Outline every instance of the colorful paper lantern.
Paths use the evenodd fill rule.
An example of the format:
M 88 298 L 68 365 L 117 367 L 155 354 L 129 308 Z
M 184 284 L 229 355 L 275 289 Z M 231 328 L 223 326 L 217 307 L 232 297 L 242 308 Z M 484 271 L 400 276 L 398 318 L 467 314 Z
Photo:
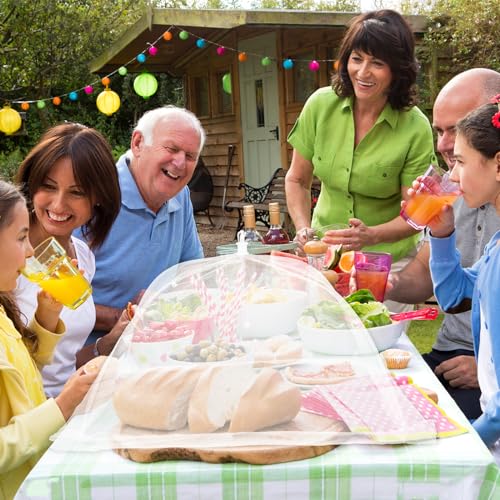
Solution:
M 21 108 L 24 112 L 25 111 L 29 110 L 30 104 L 27 102 L 22 102 L 21 104 Z
M 242 52 L 238 54 L 238 58 L 239 62 L 245 62 L 247 59 L 247 54 L 244 52 Z
M 53 105 L 58 106 L 61 104 L 61 98 L 57 96 L 52 99 L 52 101 Z
M 22 124 L 22 119 L 20 114 L 16 110 L 12 108 L 7 103 L 0 111 L 0 131 L 7 135 L 11 135 L 19 130 Z
M 134 80 L 133 86 L 134 90 L 137 94 L 145 99 L 147 99 L 156 93 L 158 86 L 158 82 L 154 75 L 150 73 L 145 72 L 137 76 Z
M 219 56 L 223 56 L 225 53 L 225 49 L 226 51 L 225 47 L 221 46 L 218 46 L 216 49 L 216 51 Z
M 294 64 L 292 60 L 290 59 L 285 59 L 283 62 L 283 68 L 287 70 L 292 69 Z
M 119 75 L 121 76 L 125 76 L 128 72 L 127 68 L 125 66 L 121 66 L 118 70 Z
M 184 30 L 179 33 L 179 38 L 184 41 L 188 39 L 189 38 L 189 34 L 188 32 Z
M 169 31 L 165 31 L 163 35 L 163 39 L 166 41 L 168 41 L 172 40 L 173 36 L 171 32 Z
M 70 100 L 74 102 L 78 100 L 78 95 L 76 91 L 71 91 L 68 96 Z
M 109 86 L 111 82 L 110 78 L 107 76 L 106 76 L 101 79 L 102 86 L 103 85 L 105 87 Z
M 222 80 L 222 85 L 223 89 L 227 94 L 231 94 L 232 92 L 231 74 L 229 73 L 227 73 L 223 75 Z
M 37 108 L 41 110 L 42 109 L 44 109 L 46 105 L 44 100 L 38 100 L 36 103 Z
M 159 52 L 158 51 L 157 47 L 153 46 L 151 46 L 150 48 L 149 46 L 148 53 L 152 56 L 157 56 L 155 55 Z
M 88 85 L 84 87 L 84 90 L 85 94 L 89 95 L 92 94 L 94 89 L 93 89 L 92 85 Z
M 137 55 L 136 58 L 137 61 L 142 64 L 143 63 L 146 61 L 146 57 L 145 54 L 141 53 Z
M 121 104 L 119 95 L 107 87 L 98 96 L 96 100 L 96 105 L 99 111 L 108 116 L 110 116 L 114 113 L 119 109 Z
M 198 39 L 196 42 L 197 47 L 201 49 L 206 47 L 206 41 L 203 39 Z
M 271 60 L 268 56 L 266 56 L 261 59 L 261 65 L 265 67 L 270 65 L 272 61 Z
M 310 61 L 309 66 L 310 71 L 311 71 L 315 72 L 319 70 L 320 66 L 319 62 L 315 60 L 311 60 L 313 61 Z
M 338 71 L 339 63 L 339 62 L 340 61 L 336 60 L 333 65 L 334 70 L 337 71 Z

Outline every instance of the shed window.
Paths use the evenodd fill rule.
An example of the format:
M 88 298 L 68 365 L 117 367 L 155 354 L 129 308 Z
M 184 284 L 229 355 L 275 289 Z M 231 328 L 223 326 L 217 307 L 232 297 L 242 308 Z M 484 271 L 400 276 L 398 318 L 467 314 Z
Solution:
M 305 102 L 310 95 L 317 89 L 317 79 L 316 72 L 310 71 L 308 62 L 314 59 L 314 52 L 309 52 L 300 54 L 300 60 L 293 67 L 293 74 L 294 102 Z
M 223 79 L 226 74 L 230 74 L 229 70 L 216 73 L 216 100 L 217 104 L 216 109 L 216 114 L 224 115 L 233 113 L 233 92 L 234 82 L 231 86 L 233 91 L 230 94 L 225 91 L 223 87 Z
M 209 81 L 207 76 L 199 76 L 193 78 L 194 102 L 194 110 L 197 116 L 209 116 Z

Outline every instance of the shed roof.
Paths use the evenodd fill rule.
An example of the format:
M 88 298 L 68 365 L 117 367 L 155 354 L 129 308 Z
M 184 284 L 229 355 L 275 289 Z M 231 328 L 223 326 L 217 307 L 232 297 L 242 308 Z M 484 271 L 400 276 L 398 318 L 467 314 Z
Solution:
M 143 17 L 132 26 L 113 44 L 90 64 L 91 72 L 110 73 L 123 65 L 127 65 L 129 71 L 139 71 L 144 68 L 152 71 L 178 73 L 175 69 L 182 65 L 182 55 L 192 49 L 192 44 L 187 48 L 185 43 L 176 36 L 170 42 L 158 45 L 160 49 L 155 57 L 149 57 L 144 64 L 130 62 L 150 44 L 154 43 L 170 27 L 186 30 L 196 36 L 215 43 L 230 31 L 242 27 L 248 27 L 257 29 L 282 28 L 307 28 L 346 27 L 351 19 L 359 13 L 350 13 L 323 11 L 261 10 L 228 10 L 208 9 L 204 10 L 180 9 L 150 9 Z M 415 33 L 423 33 L 427 24 L 427 18 L 423 16 L 405 16 Z

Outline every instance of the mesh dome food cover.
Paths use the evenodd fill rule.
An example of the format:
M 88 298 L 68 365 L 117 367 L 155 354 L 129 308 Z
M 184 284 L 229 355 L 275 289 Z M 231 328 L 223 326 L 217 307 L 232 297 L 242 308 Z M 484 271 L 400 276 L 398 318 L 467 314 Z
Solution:
M 301 261 L 284 257 L 235 254 L 183 263 L 165 271 L 149 287 L 136 310 L 135 315 L 106 361 L 87 396 L 54 443 L 55 447 L 88 450 L 116 448 L 164 448 L 168 447 L 211 448 L 253 445 L 312 445 L 350 443 L 397 443 L 436 437 L 434 425 L 424 419 L 406 397 L 388 371 L 368 331 L 351 308 L 319 272 Z

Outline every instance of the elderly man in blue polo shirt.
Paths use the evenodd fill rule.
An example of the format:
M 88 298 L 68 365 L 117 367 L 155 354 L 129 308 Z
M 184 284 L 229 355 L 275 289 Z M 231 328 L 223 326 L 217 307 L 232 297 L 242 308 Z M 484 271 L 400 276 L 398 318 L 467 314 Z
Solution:
M 138 122 L 132 134 L 130 150 L 118 160 L 117 165 L 122 196 L 121 209 L 109 235 L 102 246 L 96 252 L 96 272 L 92 283 L 97 315 L 95 329 L 104 333 L 110 331 L 129 301 L 133 301 L 164 270 L 181 262 L 202 258 L 203 251 L 197 231 L 187 185 L 192 176 L 205 140 L 205 133 L 197 117 L 187 110 L 172 106 L 166 106 L 146 112 Z M 114 334 L 97 339 L 93 354 L 109 354 L 116 340 Z

